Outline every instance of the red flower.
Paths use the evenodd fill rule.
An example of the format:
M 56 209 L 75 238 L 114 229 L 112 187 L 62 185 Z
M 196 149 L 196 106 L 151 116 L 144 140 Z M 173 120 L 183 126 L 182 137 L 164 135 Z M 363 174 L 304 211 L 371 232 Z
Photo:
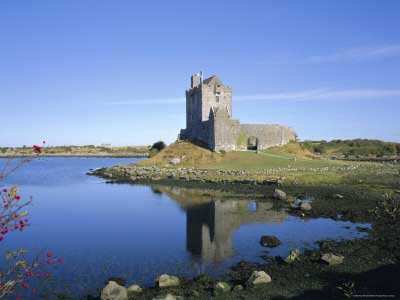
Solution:
M 45 277 L 48 278 L 50 277 L 50 273 L 45 273 Z
M 29 288 L 28 283 L 24 282 L 22 286 L 24 287 L 22 288 L 28 288 L 28 286 Z
M 4 239 L 1 235 L 0 237 L 0 241 L 2 241 Z
M 47 264 L 51 264 L 52 260 L 51 259 L 47 259 Z
M 36 145 L 34 145 L 33 148 L 34 151 L 38 153 L 41 153 L 42 151 L 41 147 Z
M 49 251 L 47 254 L 47 257 L 51 257 L 52 255 L 51 251 L 50 253 Z
M 22 198 L 18 195 L 17 194 L 14 198 L 16 199 L 14 200 L 20 200 Z
M 32 276 L 32 272 L 30 271 L 26 271 L 26 276 L 29 276 L 27 277 Z
M 7 189 L 5 188 L 4 187 L 2 191 L 5 193 L 7 192 Z

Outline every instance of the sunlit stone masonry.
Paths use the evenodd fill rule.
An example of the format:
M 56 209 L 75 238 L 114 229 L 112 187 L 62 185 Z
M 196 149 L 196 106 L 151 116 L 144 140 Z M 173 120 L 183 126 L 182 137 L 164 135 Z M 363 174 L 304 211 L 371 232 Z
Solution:
M 202 72 L 191 76 L 191 85 L 190 89 L 186 91 L 186 129 L 182 129 L 179 135 L 179 139 L 193 141 L 201 144 L 214 151 L 255 150 L 268 148 L 274 146 L 284 145 L 291 141 L 296 139 L 296 134 L 293 129 L 283 125 L 267 124 L 240 124 L 239 120 L 232 119 L 232 89 L 224 85 L 219 78 L 215 75 L 203 80 Z

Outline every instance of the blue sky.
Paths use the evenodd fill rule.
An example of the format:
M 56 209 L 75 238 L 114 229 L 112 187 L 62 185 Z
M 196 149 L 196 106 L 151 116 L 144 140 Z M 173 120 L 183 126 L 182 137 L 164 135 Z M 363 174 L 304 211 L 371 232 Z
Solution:
M 149 144 L 159 139 L 169 142 L 174 141 L 180 128 L 185 126 L 184 90 L 188 88 L 191 74 L 203 70 L 206 77 L 217 73 L 223 82 L 233 88 L 233 116 L 245 123 L 277 123 L 286 124 L 296 129 L 301 139 L 373 138 L 400 142 L 400 12 L 400 0 L 325 1 L 233 1 L 204 0 L 200 1 L 125 1 L 53 0 L 23 1 L 1 0 L 0 5 L 0 98 L 2 125 L 0 131 L 0 145 L 8 146 L 39 143 L 44 139 L 51 145 L 110 143 L 114 145 Z

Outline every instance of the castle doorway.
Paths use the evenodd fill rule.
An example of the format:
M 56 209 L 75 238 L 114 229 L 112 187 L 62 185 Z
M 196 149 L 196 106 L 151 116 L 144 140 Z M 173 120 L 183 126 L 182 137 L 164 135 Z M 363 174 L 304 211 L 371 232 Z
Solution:
M 249 137 L 247 143 L 247 150 L 257 150 L 258 146 L 258 139 L 255 137 Z

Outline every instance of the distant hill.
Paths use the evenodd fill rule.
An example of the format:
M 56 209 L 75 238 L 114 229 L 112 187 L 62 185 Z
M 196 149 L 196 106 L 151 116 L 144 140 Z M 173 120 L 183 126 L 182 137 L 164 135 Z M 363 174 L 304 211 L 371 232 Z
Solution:
M 109 146 L 105 147 L 103 146 L 86 145 L 82 146 L 63 146 L 41 147 L 42 151 L 41 156 L 64 156 L 69 157 L 90 156 L 97 157 L 95 156 L 108 157 L 139 157 L 148 156 L 150 148 L 149 146 L 135 146 L 113 147 Z M 18 147 L 14 148 L 10 147 L 0 147 L 0 157 L 25 157 L 36 156 L 37 154 L 33 151 L 32 147 L 28 147 Z

